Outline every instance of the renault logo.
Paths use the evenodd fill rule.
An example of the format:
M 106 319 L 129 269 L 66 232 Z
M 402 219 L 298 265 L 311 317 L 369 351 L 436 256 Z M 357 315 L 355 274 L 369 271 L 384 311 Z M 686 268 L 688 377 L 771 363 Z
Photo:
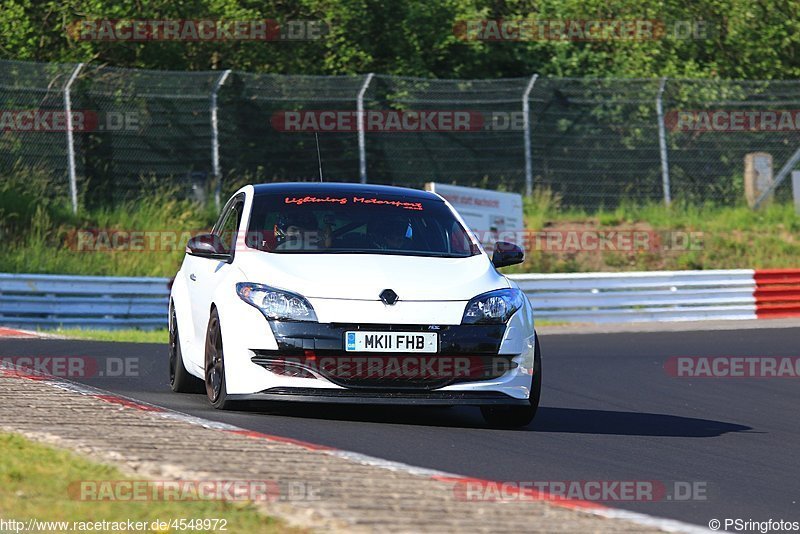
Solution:
M 389 305 L 393 305 L 398 301 L 398 296 L 393 290 L 389 289 L 385 289 L 379 294 L 380 298 L 385 304 Z

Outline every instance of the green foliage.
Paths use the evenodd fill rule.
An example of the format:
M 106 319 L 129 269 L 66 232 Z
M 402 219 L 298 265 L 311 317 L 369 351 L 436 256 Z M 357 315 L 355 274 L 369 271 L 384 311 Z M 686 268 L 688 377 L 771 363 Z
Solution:
M 524 264 L 509 272 L 579 272 L 608 271 L 757 268 L 796 268 L 800 254 L 800 219 L 791 203 L 773 203 L 756 212 L 745 206 L 717 206 L 712 203 L 694 204 L 686 202 L 678 202 L 669 207 L 656 203 L 637 204 L 630 202 L 624 203 L 612 210 L 600 210 L 592 214 L 537 209 L 532 201 L 526 204 L 526 225 L 529 230 L 563 231 L 618 232 L 646 231 L 660 238 L 663 247 L 644 250 L 602 251 L 592 250 L 572 251 L 550 250 L 529 250 Z M 684 246 L 684 239 L 690 239 L 689 246 Z M 679 246 L 669 244 L 674 239 Z
M 796 267 L 800 251 L 800 219 L 791 203 L 774 202 L 758 212 L 743 206 L 717 206 L 711 203 L 697 205 L 686 202 L 676 202 L 670 208 L 657 203 L 637 204 L 628 201 L 613 209 L 593 212 L 562 208 L 560 196 L 547 189 L 538 189 L 524 201 L 526 228 L 532 233 L 582 231 L 620 232 L 649 231 L 668 245 L 673 232 L 696 235 L 691 247 L 679 248 L 673 247 L 642 250 L 568 251 L 528 248 L 524 265 L 508 268 L 505 272 L 568 272 L 691 269 Z M 0 255 L 0 272 L 16 272 L 135 276 L 174 276 L 183 258 L 183 241 L 164 249 L 157 246 L 139 250 L 126 250 L 124 245 L 113 250 L 82 250 L 75 246 L 75 232 L 93 229 L 107 232 L 122 231 L 166 232 L 176 234 L 182 239 L 210 228 L 216 218 L 216 209 L 178 198 L 170 188 L 154 187 L 150 194 L 136 201 L 109 207 L 89 209 L 76 218 L 61 205 L 35 201 L 25 189 L 18 197 L 4 197 L 0 187 L 0 199 L 11 198 L 1 208 L 7 211 L 0 220 L 6 228 L 13 226 L 16 230 L 6 234 L 4 255 Z
M 109 237 L 118 231 L 159 232 L 184 237 L 183 232 L 198 233 L 211 227 L 216 218 L 216 210 L 209 206 L 200 206 L 188 200 L 179 199 L 172 188 L 154 185 L 139 199 L 122 203 L 114 207 L 101 207 L 82 211 L 79 216 L 73 216 L 67 207 L 51 199 L 47 191 L 38 191 L 40 183 L 47 183 L 46 176 L 32 171 L 27 174 L 20 172 L 0 177 L 0 230 L 6 250 L 0 257 L 0 272 L 61 273 L 105 275 L 171 276 L 178 270 L 184 254 L 183 243 L 178 243 L 163 250 L 158 245 L 144 250 L 108 250 L 103 246 L 99 251 L 77 246 L 76 232 L 93 230 Z
M 534 72 L 555 76 L 704 77 L 771 79 L 800 77 L 800 21 L 795 15 L 800 7 L 798 0 L 778 0 L 756 3 L 746 0 L 560 0 L 491 2 L 487 0 L 443 0 L 429 3 L 412 0 L 301 0 L 294 2 L 235 0 L 190 0 L 185 2 L 122 0 L 6 0 L 0 14 L 0 58 L 45 61 L 86 61 L 117 66 L 179 70 L 198 70 L 232 68 L 250 71 L 299 74 L 345 74 L 369 72 L 437 77 L 480 78 L 527 76 Z M 212 19 L 235 20 L 272 19 L 280 21 L 299 19 L 323 19 L 330 27 L 329 33 L 319 40 L 300 42 L 148 42 L 132 43 L 79 41 L 69 36 L 66 27 L 75 21 L 89 19 L 131 19 Z M 664 34 L 655 39 L 590 41 L 533 41 L 509 42 L 461 40 L 453 29 L 461 21 L 488 19 L 518 20 L 526 18 L 565 20 L 572 19 L 645 19 L 663 22 Z M 675 21 L 701 21 L 705 30 L 695 38 L 682 38 Z
M 108 330 L 101 330 L 74 328 L 67 329 L 59 328 L 55 330 L 47 330 L 46 333 L 67 338 L 100 341 L 135 343 L 156 343 L 163 344 L 168 343 L 169 337 L 169 333 L 167 329 L 152 330 L 128 329 Z
M 0 240 L 6 243 L 18 243 L 27 235 L 29 230 L 39 228 L 44 220 L 48 226 L 52 220 L 62 222 L 74 221 L 64 199 L 69 198 L 66 188 L 58 187 L 47 172 L 40 169 L 17 166 L 0 176 Z

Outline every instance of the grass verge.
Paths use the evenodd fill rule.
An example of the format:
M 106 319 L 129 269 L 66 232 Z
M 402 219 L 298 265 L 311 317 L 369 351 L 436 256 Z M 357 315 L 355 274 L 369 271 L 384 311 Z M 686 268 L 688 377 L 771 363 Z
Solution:
M 166 329 L 150 330 L 124 329 L 114 330 L 72 329 L 43 330 L 42 333 L 52 334 L 72 339 L 119 342 L 142 343 L 159 343 L 164 344 L 168 343 L 169 335 L 168 330 Z
M 81 481 L 130 480 L 114 467 L 91 462 L 70 452 L 41 445 L 16 434 L 0 433 L 0 508 L 4 519 L 81 522 L 109 521 L 114 522 L 141 521 L 150 523 L 155 520 L 190 519 L 206 518 L 226 520 L 228 532 L 284 533 L 302 531 L 289 528 L 282 522 L 259 513 L 252 504 L 215 501 L 117 501 L 103 500 L 87 501 L 75 500 L 69 484 Z M 51 531 L 74 531 L 73 526 L 52 525 Z M 193 532 L 214 532 L 214 530 L 193 530 Z
M 695 205 L 678 202 L 669 207 L 659 203 L 640 204 L 624 203 L 615 208 L 590 212 L 562 206 L 559 196 L 544 189 L 525 199 L 527 250 L 525 264 L 507 269 L 509 273 L 533 272 L 542 273 L 609 271 L 757 268 L 783 268 L 800 266 L 800 219 L 791 203 L 773 203 L 756 212 L 744 206 Z M 74 217 L 64 205 L 41 199 L 53 197 L 34 175 L 18 175 L 0 182 L 0 239 L 4 244 L 4 252 L 0 257 L 0 272 L 172 277 L 177 271 L 183 258 L 185 242 L 191 234 L 211 227 L 216 217 L 212 209 L 179 199 L 174 190 L 154 187 L 147 196 L 114 207 L 89 209 Z M 611 236 L 611 247 L 570 247 L 566 241 L 572 231 L 577 238 Z M 649 236 L 646 246 L 614 246 L 614 236 L 629 235 L 633 232 L 642 232 Z M 89 246 L 81 245 L 80 238 L 85 235 L 95 236 Z M 138 232 L 138 237 L 125 242 L 126 232 Z M 155 241 L 141 234 L 156 233 Z M 561 245 L 548 240 L 552 237 L 562 241 Z M 122 236 L 122 244 L 114 240 Z
M 524 264 L 508 269 L 510 273 L 534 272 L 538 273 L 669 270 L 696 270 L 750 268 L 800 268 L 800 215 L 796 214 L 792 204 L 775 202 L 755 212 L 746 206 L 693 205 L 677 203 L 669 207 L 657 203 L 641 205 L 624 204 L 613 210 L 601 210 L 591 213 L 579 210 L 561 208 L 557 198 L 549 194 L 526 200 L 525 210 L 528 245 Z M 597 241 L 609 237 L 604 246 L 570 246 L 569 237 L 581 240 L 586 236 Z M 635 234 L 645 236 L 640 245 L 619 246 L 622 237 L 629 237 Z

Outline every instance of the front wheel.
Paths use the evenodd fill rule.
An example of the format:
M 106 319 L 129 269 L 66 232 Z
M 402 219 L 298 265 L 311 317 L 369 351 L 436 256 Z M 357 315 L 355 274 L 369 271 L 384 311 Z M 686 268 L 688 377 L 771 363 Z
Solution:
M 227 397 L 225 378 L 223 343 L 218 312 L 216 308 L 212 310 L 208 326 L 205 347 L 205 384 L 207 396 L 213 407 L 217 409 L 228 409 L 231 404 Z
M 172 391 L 182 393 L 197 393 L 202 391 L 202 381 L 189 373 L 186 369 L 182 356 L 181 346 L 178 328 L 176 313 L 173 306 L 170 314 L 169 337 L 169 380 Z
M 487 406 L 481 407 L 481 412 L 484 419 L 489 426 L 497 428 L 518 428 L 526 426 L 532 422 L 537 412 L 541 394 L 541 357 L 538 334 L 536 335 L 535 342 L 535 357 L 531 391 L 528 401 L 528 405 L 522 406 Z

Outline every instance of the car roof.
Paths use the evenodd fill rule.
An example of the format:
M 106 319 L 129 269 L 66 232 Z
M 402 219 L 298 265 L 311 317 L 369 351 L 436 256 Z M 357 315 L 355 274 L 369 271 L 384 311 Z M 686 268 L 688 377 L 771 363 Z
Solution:
M 307 193 L 344 194 L 362 194 L 396 196 L 408 198 L 442 201 L 439 196 L 427 191 L 401 187 L 371 184 L 367 184 L 332 182 L 280 182 L 276 183 L 258 184 L 253 185 L 255 195 L 270 194 L 303 194 Z

